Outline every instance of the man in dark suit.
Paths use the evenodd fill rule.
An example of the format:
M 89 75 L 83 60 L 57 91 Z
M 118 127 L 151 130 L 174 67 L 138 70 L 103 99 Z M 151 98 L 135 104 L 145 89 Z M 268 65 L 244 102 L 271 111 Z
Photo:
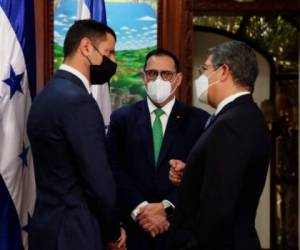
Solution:
M 125 248 L 125 231 L 120 229 L 119 220 L 115 210 L 116 191 L 115 184 L 106 155 L 104 125 L 102 117 L 96 102 L 90 94 L 90 82 L 100 83 L 105 82 L 114 74 L 116 68 L 114 52 L 116 37 L 114 32 L 107 26 L 92 20 L 83 20 L 75 22 L 68 31 L 64 44 L 64 63 L 48 83 L 40 95 L 35 98 L 31 108 L 28 120 L 28 133 L 33 152 L 37 190 L 37 198 L 29 234 L 29 250 L 52 250 L 61 249 L 80 250 L 84 249 L 95 250 L 105 249 L 105 243 L 110 242 L 109 247 L 117 249 Z
M 144 100 L 118 110 L 112 114 L 110 128 L 108 134 L 108 146 L 110 162 L 117 182 L 118 196 L 118 204 L 121 209 L 122 217 L 128 238 L 127 245 L 129 250 L 144 250 L 165 249 L 165 242 L 169 225 L 169 218 L 176 206 L 177 188 L 168 180 L 168 173 L 170 168 L 169 161 L 173 159 L 185 160 L 190 150 L 201 133 L 208 116 L 206 112 L 183 104 L 175 99 L 175 93 L 181 83 L 182 75 L 179 70 L 178 60 L 174 54 L 166 50 L 158 49 L 149 53 L 146 57 L 143 75 L 143 79 L 148 98 Z
M 216 110 L 204 132 L 193 148 L 188 158 L 180 189 L 179 199 L 174 218 L 173 226 L 171 230 L 168 249 L 173 250 L 199 249 L 204 250 L 257 250 L 261 248 L 255 228 L 255 219 L 257 206 L 265 183 L 270 155 L 270 143 L 269 132 L 262 113 L 254 102 L 251 94 L 254 89 L 254 83 L 258 73 L 258 67 L 254 51 L 243 42 L 232 41 L 217 46 L 209 50 L 209 55 L 205 63 L 202 67 L 203 73 L 196 81 L 196 87 L 197 95 L 200 101 L 207 102 Z M 175 173 L 171 169 L 170 176 L 172 181 L 179 183 Z

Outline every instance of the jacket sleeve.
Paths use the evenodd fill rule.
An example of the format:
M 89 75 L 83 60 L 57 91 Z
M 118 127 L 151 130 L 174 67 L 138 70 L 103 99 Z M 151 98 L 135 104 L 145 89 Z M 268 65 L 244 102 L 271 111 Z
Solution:
M 194 107 L 192 108 L 189 107 L 189 115 L 187 119 L 187 123 L 189 121 L 192 126 L 188 130 L 190 134 L 193 134 L 192 141 L 188 141 L 188 145 L 190 145 L 189 152 L 203 132 L 206 123 L 208 119 L 209 115 L 207 112 Z M 178 194 L 178 188 L 174 188 L 168 193 L 164 199 L 168 200 L 176 207 L 177 200 Z M 183 159 L 176 157 L 174 158 L 181 160 L 185 163 L 186 163 L 188 155 L 185 156 L 181 158 Z M 185 142 L 187 142 L 187 139 L 185 139 Z
M 65 110 L 63 120 L 63 127 L 66 138 L 73 152 L 78 170 L 81 178 L 85 196 L 89 203 L 95 206 L 104 236 L 109 241 L 116 241 L 120 235 L 120 227 L 116 209 L 116 188 L 112 173 L 108 162 L 105 144 L 105 136 L 103 120 L 98 107 L 96 103 L 91 96 L 86 95 L 81 97 L 76 97 L 76 102 L 69 103 Z
M 178 188 L 173 188 L 175 189 L 171 189 L 173 190 L 169 192 L 164 199 L 165 200 L 167 200 L 172 203 L 172 206 L 173 204 L 176 208 L 177 198 L 178 192 Z
M 113 113 L 111 117 L 110 125 L 107 138 L 107 142 L 109 159 L 113 172 L 115 178 L 117 183 L 118 197 L 118 204 L 122 210 L 122 213 L 124 213 L 128 216 L 138 205 L 146 200 L 140 192 L 136 187 L 126 172 L 126 161 L 125 154 L 126 148 L 125 139 L 125 133 L 126 123 L 124 115 L 120 114 L 120 110 Z

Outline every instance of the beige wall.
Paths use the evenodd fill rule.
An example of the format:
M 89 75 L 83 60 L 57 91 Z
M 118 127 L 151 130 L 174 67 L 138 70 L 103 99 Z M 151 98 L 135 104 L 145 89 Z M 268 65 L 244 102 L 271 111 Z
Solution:
M 262 248 L 270 248 L 270 174 L 268 174 L 266 184 L 262 195 L 260 201 L 256 219 L 256 226 L 259 236 L 261 242 Z M 216 34 L 206 32 L 202 32 L 194 31 L 194 47 L 193 51 L 194 55 L 194 81 L 199 75 L 198 70 L 200 65 L 204 63 L 206 59 L 207 55 L 207 49 L 213 46 L 226 41 L 230 40 L 229 38 Z M 259 75 L 256 81 L 254 94 L 253 94 L 255 102 L 260 106 L 262 101 L 270 98 L 270 70 L 269 65 L 265 58 L 256 52 L 259 68 Z M 196 95 L 193 89 L 193 105 L 197 107 L 201 107 L 211 113 L 213 110 L 212 108 L 206 105 L 202 104 L 197 101 Z M 194 82 L 193 85 L 194 88 Z

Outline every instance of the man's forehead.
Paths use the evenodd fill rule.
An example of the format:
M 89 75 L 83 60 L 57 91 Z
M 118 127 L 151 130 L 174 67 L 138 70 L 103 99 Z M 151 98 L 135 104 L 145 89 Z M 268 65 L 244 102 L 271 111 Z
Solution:
M 212 62 L 212 55 L 209 55 L 205 61 L 205 64 L 211 64 Z
M 97 44 L 99 45 L 103 43 L 108 43 L 115 44 L 116 40 L 115 42 L 115 39 L 112 34 L 108 33 L 106 33 L 106 34 L 102 36 L 103 37 L 97 39 Z
M 108 50 L 114 51 L 115 49 L 115 40 L 109 39 L 107 39 L 99 43 L 98 48 Z
M 147 62 L 147 67 L 151 66 L 152 67 L 166 67 L 171 69 L 175 69 L 175 64 L 172 58 L 166 55 L 154 55 L 150 57 Z
M 106 38 L 107 40 L 115 42 L 116 40 L 114 36 L 110 33 L 106 32 Z

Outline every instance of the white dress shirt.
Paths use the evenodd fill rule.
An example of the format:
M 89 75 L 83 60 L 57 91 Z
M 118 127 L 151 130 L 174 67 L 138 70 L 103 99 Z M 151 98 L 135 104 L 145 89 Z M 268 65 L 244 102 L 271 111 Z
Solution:
M 64 70 L 71 73 L 80 79 L 83 83 L 87 90 L 90 95 L 91 93 L 91 89 L 89 81 L 83 74 L 76 69 L 71 66 L 66 64 L 62 64 L 59 68 L 60 70 Z
M 219 103 L 215 112 L 214 115 L 216 115 L 228 104 L 232 102 L 239 97 L 247 94 L 252 94 L 248 91 L 243 91 L 227 97 Z
M 175 103 L 175 98 L 174 98 L 164 106 L 160 108 L 165 112 L 160 116 L 161 124 L 162 122 L 163 133 L 164 135 L 167 126 L 168 120 L 170 116 L 172 110 Z M 153 126 L 154 121 L 156 117 L 155 112 L 154 112 L 158 107 L 154 105 L 150 99 L 148 97 L 147 99 L 147 103 L 150 114 L 151 122 L 151 126 Z M 150 204 L 146 201 L 145 201 L 141 203 L 132 211 L 131 216 L 134 219 L 132 220 L 136 220 L 136 218 L 139 213 L 141 208 L 148 204 Z M 165 208 L 170 206 L 175 207 L 171 202 L 167 200 L 163 200 L 162 202 L 164 207 Z
M 160 116 L 160 119 L 162 124 L 163 134 L 165 133 L 165 132 L 169 117 L 175 103 L 175 98 L 173 98 L 173 99 L 166 104 L 166 105 L 161 108 L 162 109 L 164 113 Z M 155 112 L 154 112 L 158 107 L 154 105 L 150 99 L 148 97 L 147 99 L 148 109 L 149 109 L 151 120 L 151 126 L 153 126 L 154 121 L 156 117 Z

